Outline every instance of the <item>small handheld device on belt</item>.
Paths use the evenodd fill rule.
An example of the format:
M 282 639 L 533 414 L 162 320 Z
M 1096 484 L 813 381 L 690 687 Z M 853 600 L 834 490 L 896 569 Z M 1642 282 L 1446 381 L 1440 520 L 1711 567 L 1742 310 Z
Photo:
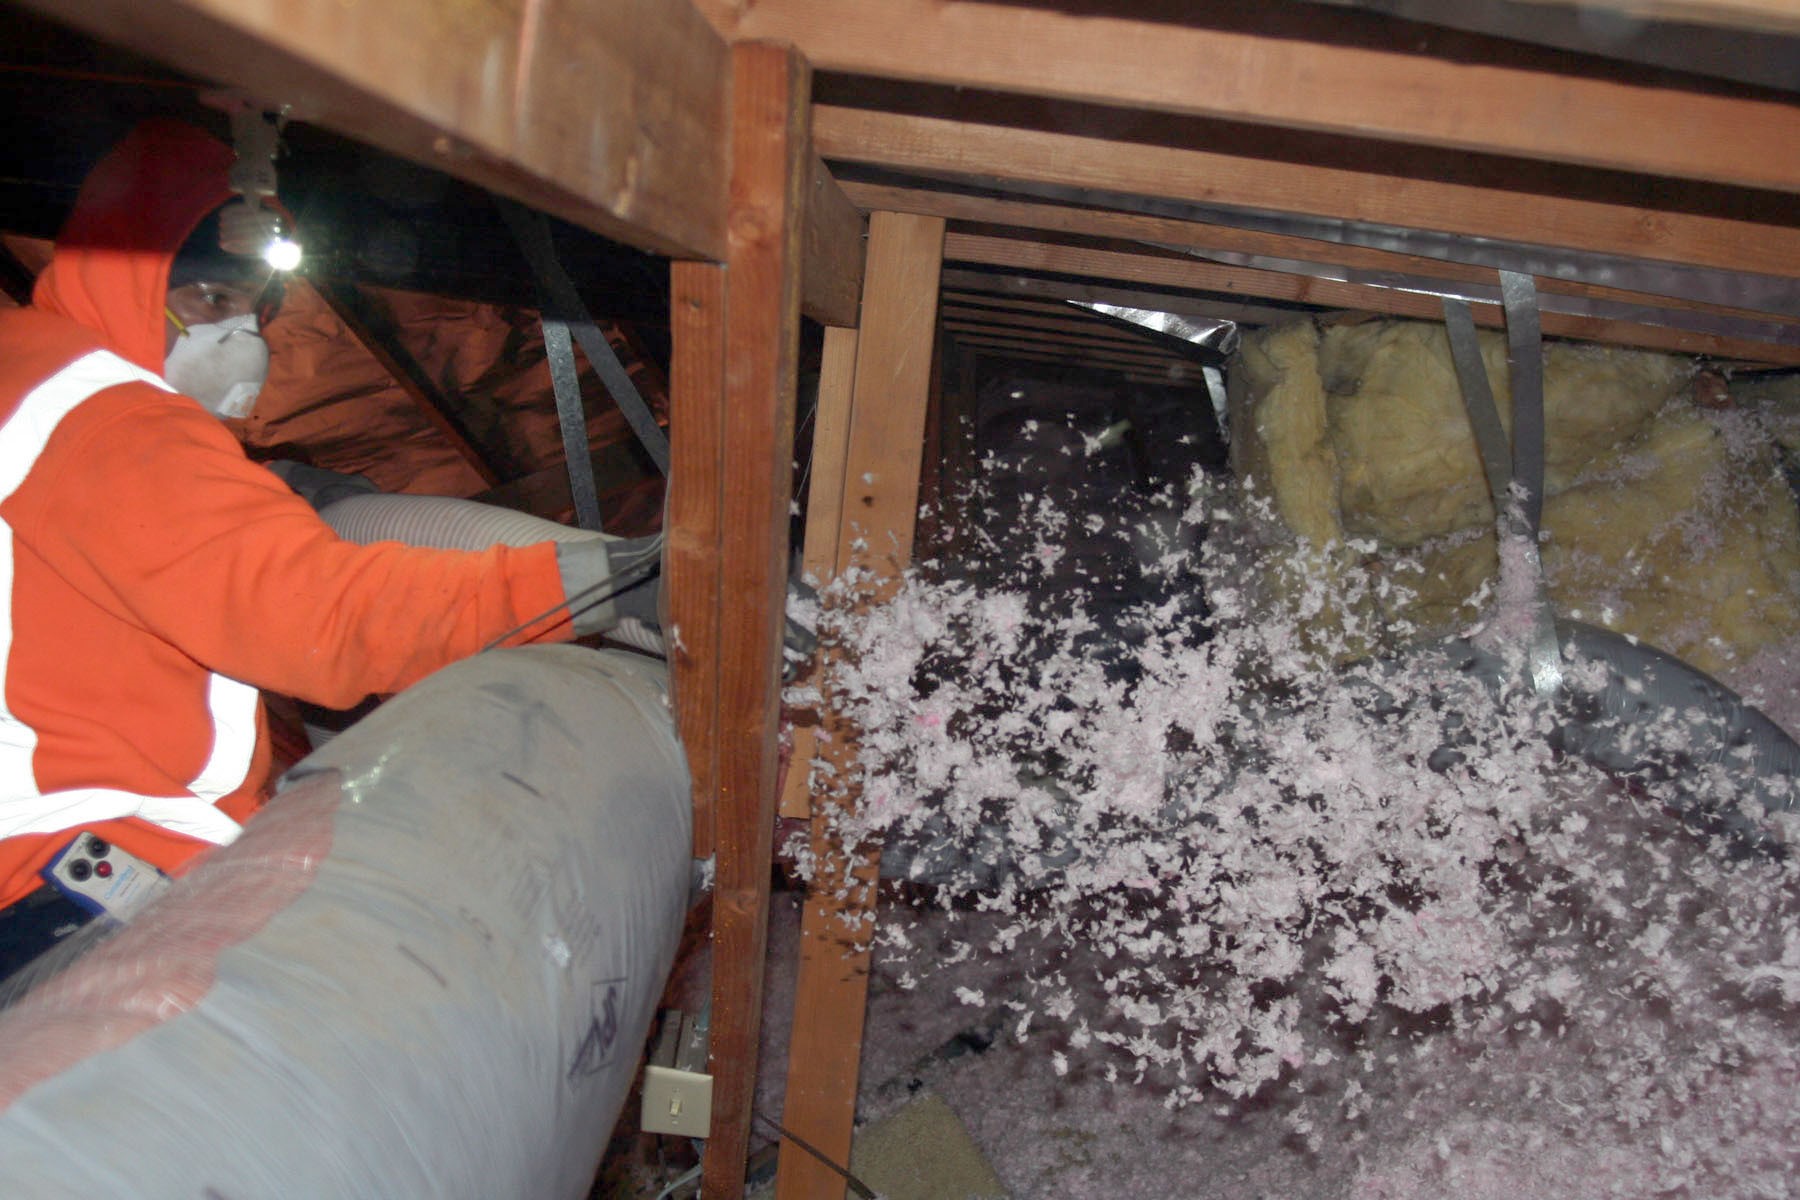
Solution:
M 123 923 L 168 887 L 171 880 L 148 862 L 122 850 L 89 831 L 81 831 L 41 873 L 47 883 L 77 905 L 96 915 L 107 915 Z

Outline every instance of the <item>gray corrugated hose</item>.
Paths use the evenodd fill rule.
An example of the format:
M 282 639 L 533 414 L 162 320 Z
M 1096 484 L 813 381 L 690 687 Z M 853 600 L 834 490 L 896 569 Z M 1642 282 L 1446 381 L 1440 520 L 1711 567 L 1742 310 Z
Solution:
M 606 535 L 575 528 L 526 513 L 459 498 L 371 492 L 349 495 L 321 506 L 319 516 L 341 539 L 366 545 L 388 540 L 426 549 L 479 550 L 497 545 L 524 546 L 548 541 L 569 544 L 608 540 Z M 609 638 L 662 658 L 666 651 L 659 631 L 628 617 L 606 631 Z M 316 751 L 337 736 L 338 729 L 356 719 L 356 712 L 337 713 L 307 709 L 304 727 L 310 744 Z
M 523 546 L 544 542 L 579 543 L 608 540 L 606 536 L 512 510 L 458 498 L 396 494 L 354 495 L 326 505 L 318 514 L 340 537 L 363 545 L 392 540 L 424 548 L 477 550 L 496 545 Z M 607 637 L 660 657 L 666 652 L 659 631 L 629 617 L 607 630 Z
M 399 695 L 298 766 L 237 842 L 216 851 L 120 932 L 0 1015 L 0 1167 L 8 1200 L 124 1195 L 144 1200 L 285 1197 L 578 1200 L 585 1197 L 628 1088 L 679 939 L 689 891 L 690 804 L 684 760 L 667 710 L 663 664 L 636 655 L 559 646 L 497 650 L 449 667 Z

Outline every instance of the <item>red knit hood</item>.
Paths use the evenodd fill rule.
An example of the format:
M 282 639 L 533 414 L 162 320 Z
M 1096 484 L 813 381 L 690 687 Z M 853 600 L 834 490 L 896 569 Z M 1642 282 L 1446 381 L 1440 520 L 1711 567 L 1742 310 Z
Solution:
M 195 126 L 158 118 L 141 124 L 100 160 L 81 187 L 74 210 L 57 238 L 53 260 L 36 282 L 33 304 L 96 330 L 114 350 L 133 363 L 160 375 L 164 367 L 166 292 L 174 255 L 203 218 L 232 197 L 227 175 L 235 157 L 231 147 Z

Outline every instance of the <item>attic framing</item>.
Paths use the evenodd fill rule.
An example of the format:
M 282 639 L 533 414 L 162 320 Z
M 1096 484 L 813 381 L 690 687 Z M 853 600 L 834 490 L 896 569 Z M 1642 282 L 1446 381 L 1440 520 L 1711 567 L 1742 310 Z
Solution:
M 1267 314 L 1271 302 L 1424 316 L 1437 311 L 1430 296 L 1208 260 L 1217 251 L 1480 283 L 1491 269 L 1157 213 L 1157 202 L 1378 224 L 1593 252 L 1663 266 L 1746 273 L 1800 294 L 1800 101 L 1791 93 L 1626 72 L 1540 49 L 1432 36 L 1365 13 L 1298 6 L 1062 5 L 925 0 L 519 0 L 481 6 L 329 0 L 29 0 L 29 6 L 176 67 L 293 106 L 292 114 L 455 175 L 673 260 L 673 455 L 668 557 L 677 709 L 694 781 L 696 854 L 716 856 L 713 1048 L 717 1103 L 704 1195 L 739 1196 L 751 1125 L 777 772 L 780 642 L 799 315 L 829 324 L 805 560 L 827 574 L 877 544 L 866 564 L 888 578 L 905 566 L 917 502 L 940 283 L 957 291 L 948 334 L 978 353 L 1053 361 L 1069 357 L 1066 325 L 1018 316 L 981 323 L 985 300 L 1123 297 L 1178 313 Z M 809 908 L 787 1125 L 840 1162 L 848 1154 L 864 975 L 831 941 L 832 909 L 869 903 L 867 887 Z M 1546 277 L 1546 293 L 1618 302 L 1642 319 L 1545 314 L 1546 333 L 1763 364 L 1800 365 L 1800 305 L 1737 306 Z M 1647 5 L 1702 24 L 1793 33 L 1792 3 L 1704 0 Z M 790 1154 L 778 1185 L 782 1200 L 842 1194 L 843 1181 Z M 1158 353 L 1115 349 L 1115 369 L 1156 372 Z M 1722 333 L 1665 323 L 1669 313 L 1705 314 Z

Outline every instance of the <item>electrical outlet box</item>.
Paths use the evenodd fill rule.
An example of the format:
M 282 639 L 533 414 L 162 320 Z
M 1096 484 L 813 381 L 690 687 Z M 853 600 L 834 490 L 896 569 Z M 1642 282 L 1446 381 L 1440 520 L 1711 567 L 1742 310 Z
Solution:
M 672 1134 L 694 1138 L 706 1138 L 710 1131 L 713 1078 L 705 1072 L 708 1026 L 703 1016 L 668 1009 L 663 1015 L 661 1032 L 645 1070 L 641 1127 L 646 1132 Z

